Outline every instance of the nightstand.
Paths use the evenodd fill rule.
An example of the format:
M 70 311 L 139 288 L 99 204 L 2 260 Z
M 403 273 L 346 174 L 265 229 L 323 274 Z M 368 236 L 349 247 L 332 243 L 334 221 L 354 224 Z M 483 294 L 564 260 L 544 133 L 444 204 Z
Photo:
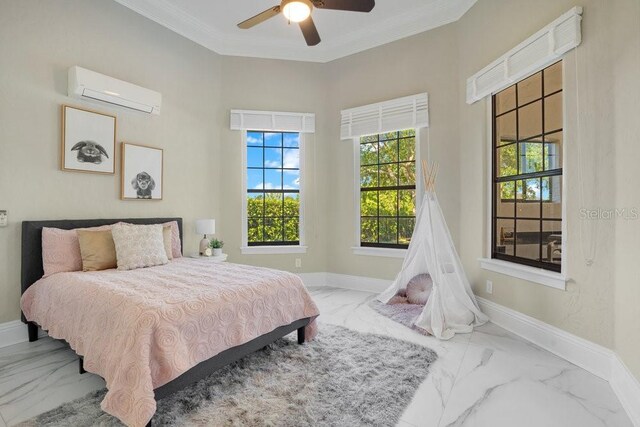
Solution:
M 200 253 L 193 253 L 189 254 L 189 258 L 203 259 L 207 260 L 211 262 L 226 262 L 227 258 L 228 255 L 223 253 L 222 255 L 218 256 L 202 256 L 198 254 Z

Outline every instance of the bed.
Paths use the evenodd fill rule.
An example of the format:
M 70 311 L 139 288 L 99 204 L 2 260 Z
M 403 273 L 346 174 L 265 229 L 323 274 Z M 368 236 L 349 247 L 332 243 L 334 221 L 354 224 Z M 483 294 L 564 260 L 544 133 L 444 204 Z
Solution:
M 122 221 L 135 224 L 160 224 L 176 220 L 182 237 L 182 220 L 178 218 L 141 219 L 68 220 L 58 221 L 24 221 L 22 228 L 22 299 L 23 321 L 27 324 L 30 342 L 37 339 L 38 325 L 48 331 L 53 338 L 66 340 L 79 357 L 81 368 L 104 377 L 109 390 L 101 407 L 128 425 L 135 426 L 149 425 L 156 408 L 156 401 L 193 383 L 218 369 L 247 355 L 296 330 L 299 344 L 315 335 L 315 318 L 320 313 L 297 276 L 287 272 L 228 263 L 212 263 L 201 259 L 178 258 L 166 265 L 128 271 L 108 270 L 93 272 L 64 272 L 42 278 L 42 227 L 70 229 L 107 225 Z

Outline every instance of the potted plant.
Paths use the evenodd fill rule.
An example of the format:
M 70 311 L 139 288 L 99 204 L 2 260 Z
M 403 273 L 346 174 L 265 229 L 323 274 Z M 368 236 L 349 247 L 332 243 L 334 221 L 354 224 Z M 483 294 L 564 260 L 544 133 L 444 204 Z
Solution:
M 222 255 L 222 247 L 224 246 L 224 242 L 223 241 L 216 238 L 212 238 L 214 239 L 211 239 L 209 244 L 210 248 L 212 248 L 213 252 L 213 256 L 218 256 Z

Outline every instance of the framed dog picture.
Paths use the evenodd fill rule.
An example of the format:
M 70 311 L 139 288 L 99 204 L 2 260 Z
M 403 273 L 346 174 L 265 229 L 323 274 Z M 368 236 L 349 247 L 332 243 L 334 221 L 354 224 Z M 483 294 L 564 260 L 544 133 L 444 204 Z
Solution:
M 163 150 L 158 148 L 126 143 L 121 144 L 122 151 L 121 155 L 122 167 L 121 200 L 161 200 L 163 188 Z
M 107 174 L 115 174 L 115 158 L 116 118 L 115 116 L 63 105 L 62 110 L 62 122 L 61 169 L 65 171 L 76 171 Z

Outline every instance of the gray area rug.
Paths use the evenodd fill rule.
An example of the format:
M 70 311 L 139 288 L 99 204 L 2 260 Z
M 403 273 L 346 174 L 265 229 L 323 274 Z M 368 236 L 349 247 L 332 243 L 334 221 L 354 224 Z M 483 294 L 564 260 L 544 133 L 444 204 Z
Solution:
M 429 333 L 423 329 L 415 326 L 414 324 L 417 318 L 424 309 L 424 305 L 406 303 L 401 302 L 393 304 L 385 304 L 376 300 L 372 300 L 369 305 L 376 311 L 384 316 L 389 318 L 423 335 L 429 335 Z
M 296 343 L 291 335 L 239 361 L 220 370 L 190 387 L 158 402 L 158 410 L 153 420 L 154 426 L 395 426 L 418 387 L 428 374 L 430 366 L 437 357 L 436 353 L 426 347 L 384 336 L 362 333 L 336 326 L 321 324 L 317 339 L 301 346 Z M 101 411 L 99 406 L 106 390 L 102 390 L 61 406 L 25 422 L 22 426 L 121 426 L 118 420 Z

